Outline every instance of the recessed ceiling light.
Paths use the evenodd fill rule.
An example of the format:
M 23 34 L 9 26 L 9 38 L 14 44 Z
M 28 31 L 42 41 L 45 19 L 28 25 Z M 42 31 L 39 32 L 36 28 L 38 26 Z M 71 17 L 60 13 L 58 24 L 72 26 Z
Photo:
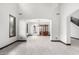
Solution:
M 22 13 L 19 13 L 19 15 L 22 15 Z
M 56 15 L 60 15 L 60 13 L 56 13 Z

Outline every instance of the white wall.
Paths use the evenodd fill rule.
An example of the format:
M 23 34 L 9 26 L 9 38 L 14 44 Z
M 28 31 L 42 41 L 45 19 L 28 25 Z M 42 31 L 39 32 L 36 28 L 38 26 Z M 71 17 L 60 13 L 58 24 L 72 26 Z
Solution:
M 65 3 L 61 4 L 61 8 L 60 6 L 61 11 L 60 9 L 61 15 L 61 21 L 60 25 L 61 23 L 60 30 L 60 40 L 64 42 L 65 43 L 70 44 L 71 43 L 70 36 L 71 29 L 70 28 L 70 15 L 74 12 L 79 9 L 79 4 L 75 3 Z
M 17 38 L 16 37 L 18 36 L 14 37 L 9 38 L 9 14 L 10 14 L 16 17 L 16 23 L 18 18 L 17 17 L 17 6 L 16 5 L 18 4 L 12 4 L 8 3 L 10 4 L 6 3 L 2 3 L 1 5 L 0 3 L 0 48 L 13 42 L 17 40 Z
M 19 4 L 20 12 L 23 13 L 23 14 L 19 16 L 21 21 L 23 19 L 29 20 L 27 19 L 51 19 L 53 24 L 52 25 L 52 33 L 53 35 L 52 38 L 53 36 L 52 40 L 57 40 L 56 37 L 57 37 L 59 41 L 59 23 L 60 19 L 59 15 L 55 14 L 58 13 L 59 13 L 59 4 L 55 3 L 25 3 L 27 4 L 21 3 L 23 4 Z
M 25 40 L 27 36 L 26 35 L 26 22 L 22 20 L 20 20 L 19 23 L 19 40 Z
M 30 22 L 29 24 L 28 22 L 29 27 L 28 31 L 29 29 L 29 34 L 34 35 L 39 35 L 39 29 L 38 28 L 39 24 L 35 22 Z M 36 25 L 36 33 L 33 32 L 34 29 L 33 26 Z

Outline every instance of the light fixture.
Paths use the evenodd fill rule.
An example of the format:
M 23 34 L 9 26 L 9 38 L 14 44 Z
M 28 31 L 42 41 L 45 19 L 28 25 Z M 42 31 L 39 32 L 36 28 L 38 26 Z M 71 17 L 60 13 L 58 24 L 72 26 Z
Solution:
M 56 15 L 60 15 L 60 13 L 56 13 Z
M 22 15 L 24 13 L 19 13 L 19 15 Z

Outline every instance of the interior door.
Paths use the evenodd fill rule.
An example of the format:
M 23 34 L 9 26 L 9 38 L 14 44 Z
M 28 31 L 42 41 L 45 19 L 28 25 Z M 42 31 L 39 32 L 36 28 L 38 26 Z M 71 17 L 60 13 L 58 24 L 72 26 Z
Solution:
M 40 31 L 40 36 L 48 36 L 49 32 L 48 31 L 48 25 L 40 25 L 40 29 L 39 33 Z

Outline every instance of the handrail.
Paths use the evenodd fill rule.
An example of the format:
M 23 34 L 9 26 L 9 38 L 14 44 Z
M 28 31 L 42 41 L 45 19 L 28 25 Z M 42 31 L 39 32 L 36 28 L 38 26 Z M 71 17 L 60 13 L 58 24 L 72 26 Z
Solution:
M 71 22 L 78 26 L 79 26 L 79 19 L 74 17 L 71 17 Z

